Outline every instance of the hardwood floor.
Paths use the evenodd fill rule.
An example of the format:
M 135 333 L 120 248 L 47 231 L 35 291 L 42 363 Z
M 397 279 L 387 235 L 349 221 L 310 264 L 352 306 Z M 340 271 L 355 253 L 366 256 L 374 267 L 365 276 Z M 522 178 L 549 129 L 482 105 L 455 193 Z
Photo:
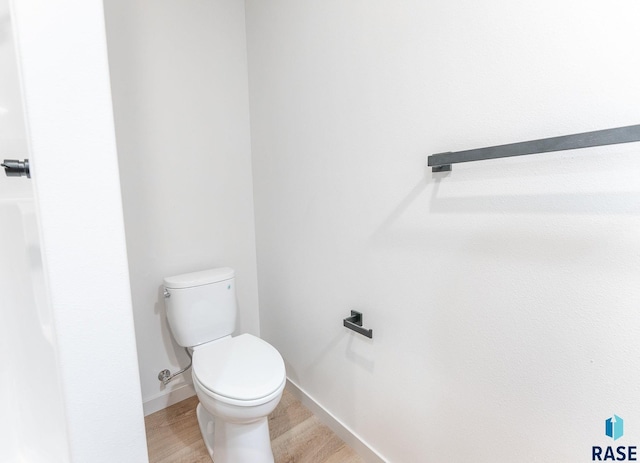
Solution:
M 286 389 L 276 410 L 269 417 L 270 434 L 275 463 L 365 463 L 362 459 L 327 427 L 323 424 Z M 195 412 L 198 397 L 192 397 L 146 417 L 145 422 L 150 463 L 212 463 L 202 440 Z

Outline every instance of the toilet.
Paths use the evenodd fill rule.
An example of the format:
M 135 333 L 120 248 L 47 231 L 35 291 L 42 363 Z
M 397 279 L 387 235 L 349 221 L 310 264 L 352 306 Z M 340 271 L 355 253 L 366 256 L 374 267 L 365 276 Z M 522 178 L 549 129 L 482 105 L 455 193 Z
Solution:
M 178 344 L 193 349 L 192 378 L 199 402 L 196 412 L 200 428 L 207 450 L 216 463 L 274 463 L 270 442 L 267 416 L 273 411 L 281 399 L 286 381 L 286 374 L 283 359 L 274 347 L 257 337 L 247 334 L 232 337 L 236 322 L 236 303 L 234 270 L 230 268 L 219 268 L 164 278 L 164 282 L 167 319 L 173 336 Z

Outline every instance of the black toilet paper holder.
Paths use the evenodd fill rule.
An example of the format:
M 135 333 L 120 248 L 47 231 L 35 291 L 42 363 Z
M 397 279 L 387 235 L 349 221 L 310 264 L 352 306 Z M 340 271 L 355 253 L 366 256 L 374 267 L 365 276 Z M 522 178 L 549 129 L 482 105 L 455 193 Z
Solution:
M 343 319 L 343 326 L 369 338 L 372 338 L 373 333 L 372 329 L 366 329 L 362 327 L 363 321 L 363 315 L 359 312 L 351 309 L 351 316 Z

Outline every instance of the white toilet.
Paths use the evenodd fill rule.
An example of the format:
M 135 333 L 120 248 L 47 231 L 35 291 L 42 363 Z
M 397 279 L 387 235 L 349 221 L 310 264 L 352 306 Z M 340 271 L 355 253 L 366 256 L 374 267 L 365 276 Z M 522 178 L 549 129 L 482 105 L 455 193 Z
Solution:
M 215 463 L 274 463 L 270 442 L 267 416 L 274 410 L 281 398 L 286 380 L 285 366 L 282 357 L 276 349 L 266 342 L 247 333 L 232 338 L 236 320 L 236 303 L 234 270 L 230 268 L 219 268 L 164 278 L 166 310 L 168 321 L 174 338 L 180 346 L 193 348 L 193 362 L 192 373 L 194 385 L 199 401 L 197 415 L 204 442 Z

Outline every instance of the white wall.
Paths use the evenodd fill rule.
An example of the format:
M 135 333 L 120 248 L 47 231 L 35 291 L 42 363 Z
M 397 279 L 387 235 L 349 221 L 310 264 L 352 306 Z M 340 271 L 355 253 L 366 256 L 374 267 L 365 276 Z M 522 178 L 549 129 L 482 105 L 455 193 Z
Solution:
M 18 69 L 15 55 L 11 14 L 8 0 L 0 0 L 0 60 L 3 70 L 0 74 L 0 159 L 23 159 L 28 157 L 24 118 L 20 90 Z M 2 173 L 0 177 L 0 198 L 4 199 L 11 198 L 32 198 L 33 194 L 30 182 L 25 178 L 17 180 L 8 178 Z
M 174 371 L 188 363 L 187 355 L 172 339 L 166 321 L 161 287 L 163 277 L 215 267 L 228 266 L 235 268 L 239 311 L 238 332 L 259 333 L 246 54 L 246 43 L 243 2 L 234 0 L 189 1 L 107 0 L 105 6 L 116 128 L 139 361 L 145 411 L 150 412 L 185 395 L 179 389 L 191 380 L 190 373 L 164 387 L 157 379 L 158 372 L 166 367 Z M 174 390 L 180 393 L 172 399 L 166 395 Z
M 4 462 L 63 463 L 69 460 L 63 400 L 57 364 L 56 345 L 51 312 L 45 288 L 38 228 L 31 180 L 24 178 L 8 178 L 3 171 L 0 175 L 0 310 L 0 350 L 5 378 L 0 383 L 0 461 Z M 0 0 L 0 116 L 0 158 L 29 158 L 28 150 L 9 4 L 7 0 Z
M 608 445 L 603 422 L 614 413 L 626 419 L 626 436 L 617 445 L 640 444 L 640 412 L 638 408 L 640 307 L 640 145 L 634 144 L 455 166 L 451 174 L 433 174 L 424 167 L 427 154 L 640 123 L 638 2 L 632 1 L 600 2 L 342 1 L 246 0 L 254 182 L 262 336 L 283 353 L 290 378 L 385 457 L 394 462 L 590 461 L 591 445 Z M 372 342 L 341 327 L 351 308 L 363 311 L 365 326 L 375 330 Z
M 135 344 L 110 90 L 102 2 L 98 0 L 57 1 L 45 0 L 14 0 L 19 55 L 30 145 L 36 203 L 40 224 L 44 270 L 48 283 L 54 330 L 57 338 L 58 368 L 62 389 L 71 462 L 147 462 L 147 457 Z M 47 370 L 37 371 L 37 365 L 25 365 L 35 377 L 47 374 Z M 32 428 L 30 438 L 37 440 L 44 438 Z M 21 403 L 23 410 L 29 410 L 30 404 Z M 43 380 L 39 387 L 46 388 L 47 378 Z M 26 454 L 26 461 L 38 461 Z

